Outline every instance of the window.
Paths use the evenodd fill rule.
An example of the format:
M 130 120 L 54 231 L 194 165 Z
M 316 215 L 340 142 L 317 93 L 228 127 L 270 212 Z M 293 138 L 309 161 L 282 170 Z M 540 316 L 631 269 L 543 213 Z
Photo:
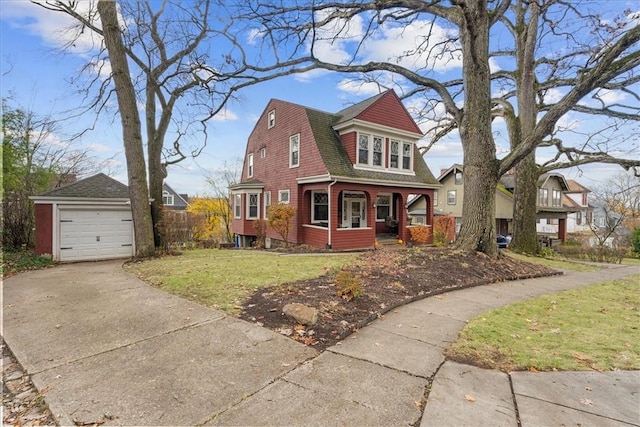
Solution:
M 262 159 L 266 158 L 266 147 L 265 149 L 264 147 L 260 149 L 260 156 Z
M 576 215 L 576 225 L 582 225 L 582 212 L 577 212 Z
M 328 221 L 329 217 L 329 213 L 328 204 L 329 200 L 328 197 L 328 193 L 324 192 L 312 192 L 312 222 L 324 222 Z
M 392 168 L 398 168 L 399 150 L 399 141 L 390 140 L 390 154 L 389 167 Z
M 241 218 L 241 212 L 242 198 L 241 194 L 235 194 L 234 197 L 234 218 L 239 219 Z
M 295 167 L 299 166 L 299 152 L 300 148 L 299 143 L 300 143 L 299 139 L 300 135 L 297 134 L 290 137 L 290 167 Z
M 389 145 L 389 149 L 390 153 L 389 156 L 389 168 L 394 169 L 399 169 L 406 170 L 410 171 L 412 167 L 412 153 L 413 147 L 411 143 L 403 142 L 395 140 L 391 140 Z
M 360 134 L 358 142 L 358 164 L 368 164 L 369 150 L 369 135 L 365 134 Z
M 373 138 L 373 160 L 372 164 L 375 166 L 379 166 L 382 167 L 383 151 L 383 138 L 375 136 Z
M 384 221 L 388 217 L 392 217 L 391 202 L 392 197 L 391 194 L 379 194 L 376 199 L 376 220 L 380 221 Z
M 447 204 L 450 205 L 455 205 L 457 196 L 456 194 L 456 190 L 448 190 L 447 193 Z
M 249 178 L 253 177 L 253 154 L 249 154 L 248 156 L 247 165 L 247 177 Z
M 290 190 L 279 190 L 278 199 L 279 202 L 288 204 L 290 201 Z
M 248 193 L 247 196 L 247 219 L 257 219 L 259 215 L 259 193 Z
M 359 133 L 358 138 L 358 164 L 379 167 L 384 167 L 384 138 L 380 136 L 374 136 L 363 133 Z
M 268 129 L 270 129 L 274 127 L 275 125 L 275 110 L 271 110 L 268 114 Z
M 455 185 L 462 185 L 463 181 L 463 177 L 462 172 L 456 172 L 455 175 Z
M 433 194 L 434 206 L 438 206 L 438 192 L 436 189 Z
M 163 205 L 174 205 L 174 196 L 170 193 L 167 191 L 163 191 L 162 196 L 162 201 Z
M 551 225 L 557 225 L 559 224 L 559 220 L 556 218 L 550 218 L 552 219 L 548 219 L 548 224 Z
M 547 206 L 548 204 L 548 190 L 544 188 L 540 188 L 539 191 L 539 197 L 538 204 L 541 206 Z
M 411 162 L 412 148 L 412 144 L 408 143 L 403 143 L 402 165 L 402 169 L 407 170 L 411 170 Z
M 270 191 L 266 191 L 264 194 L 264 218 L 267 219 L 268 213 L 268 209 L 271 203 L 271 193 Z
M 582 204 L 583 206 L 587 206 L 588 204 L 588 196 L 586 192 L 584 193 L 582 193 Z
M 561 192 L 558 190 L 553 190 L 552 193 L 552 206 L 555 207 L 561 207 Z

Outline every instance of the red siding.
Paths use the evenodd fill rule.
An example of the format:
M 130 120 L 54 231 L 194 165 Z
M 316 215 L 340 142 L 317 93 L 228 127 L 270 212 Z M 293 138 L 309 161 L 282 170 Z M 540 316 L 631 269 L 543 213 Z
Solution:
M 36 254 L 40 255 L 45 254 L 49 254 L 53 255 L 53 205 L 49 204 L 35 204 L 35 237 L 36 243 L 35 248 Z
M 356 117 L 357 119 L 411 132 L 423 134 L 394 91 L 387 91 L 382 97 L 366 109 Z
M 350 132 L 340 136 L 342 143 L 344 146 L 352 164 L 356 164 L 356 156 L 357 136 L 356 132 Z

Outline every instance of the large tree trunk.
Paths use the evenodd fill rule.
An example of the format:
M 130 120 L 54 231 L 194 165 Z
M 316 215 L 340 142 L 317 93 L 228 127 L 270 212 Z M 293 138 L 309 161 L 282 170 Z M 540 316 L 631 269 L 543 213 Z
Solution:
M 460 134 L 463 147 L 464 161 L 464 190 L 461 232 L 457 244 L 461 249 L 481 251 L 493 257 L 497 252 L 495 222 L 495 196 L 498 179 L 498 163 L 491 128 L 491 111 L 490 78 L 488 55 L 489 35 L 489 19 L 486 1 L 470 0 L 462 4 L 461 42 L 462 40 L 464 91 L 465 95 L 464 114 L 460 124 Z
M 108 0 L 99 0 L 97 6 L 101 21 L 104 34 L 104 38 L 111 65 L 117 96 L 123 131 L 123 140 L 127 166 L 129 190 L 134 228 L 136 251 L 136 257 L 146 257 L 154 254 L 153 230 L 149 205 L 149 195 L 146 178 L 146 169 L 141 132 L 141 125 L 134 88 L 130 76 L 129 69 L 117 17 L 116 2 Z
M 539 250 L 537 238 L 536 225 L 537 183 L 539 175 L 539 170 L 535 160 L 535 152 L 533 152 L 519 162 L 516 168 L 516 173 L 513 216 L 513 236 L 511 247 L 514 251 L 536 254 Z
M 512 150 L 516 149 L 528 135 L 532 134 L 536 124 L 537 115 L 536 100 L 535 55 L 535 45 L 537 40 L 539 12 L 538 5 L 534 2 L 529 5 L 519 4 L 516 20 L 517 66 L 516 75 L 518 107 L 519 133 L 511 136 L 511 146 Z M 535 150 L 534 150 L 516 165 L 516 180 L 514 198 L 513 223 L 513 240 L 511 245 L 514 250 L 533 254 L 538 253 L 538 247 L 536 227 L 537 184 L 539 172 L 535 159 Z M 529 22 L 526 22 L 526 14 L 529 9 Z
M 152 200 L 151 205 L 151 213 L 153 225 L 154 236 L 154 240 L 156 247 L 163 247 L 162 224 L 163 202 L 162 195 L 162 188 L 166 173 L 162 165 L 162 153 L 163 143 L 162 139 L 158 140 L 161 136 L 156 125 L 156 99 L 155 94 L 156 88 L 152 80 L 148 78 L 146 89 L 146 118 L 147 140 L 148 170 L 150 196 Z

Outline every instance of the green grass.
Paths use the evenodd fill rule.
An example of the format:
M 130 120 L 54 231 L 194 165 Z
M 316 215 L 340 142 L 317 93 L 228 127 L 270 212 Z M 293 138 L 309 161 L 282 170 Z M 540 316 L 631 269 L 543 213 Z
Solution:
M 473 320 L 461 331 L 459 339 L 448 350 L 448 354 L 453 360 L 469 361 L 480 366 L 505 370 L 524 370 L 533 368 L 537 370 L 640 370 L 640 274 L 624 278 L 522 302 L 486 313 Z
M 510 251 L 506 251 L 505 254 L 513 258 L 554 268 L 582 272 L 594 271 L 600 269 L 600 267 L 584 263 L 566 260 L 545 258 L 541 257 L 524 255 Z
M 48 267 L 54 264 L 52 260 L 49 258 L 38 256 L 31 252 L 21 251 L 2 251 L 2 273 L 4 278 L 18 273 L 30 270 L 34 270 Z
M 135 274 L 144 280 L 164 290 L 214 308 L 218 308 L 232 314 L 236 314 L 242 301 L 260 288 L 292 281 L 314 278 L 335 270 L 352 261 L 357 257 L 353 254 L 338 254 L 332 255 L 318 254 L 288 255 L 252 250 L 227 250 L 204 249 L 186 251 L 177 256 L 169 256 L 141 262 L 130 263 L 125 266 L 126 270 Z

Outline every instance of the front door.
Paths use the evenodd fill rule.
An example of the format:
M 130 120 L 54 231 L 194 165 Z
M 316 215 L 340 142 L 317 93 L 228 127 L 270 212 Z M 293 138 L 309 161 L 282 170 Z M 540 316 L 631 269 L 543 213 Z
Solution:
M 343 206 L 343 222 L 342 226 L 345 228 L 357 228 L 366 227 L 366 199 L 363 195 L 357 194 L 351 194 L 344 197 Z

